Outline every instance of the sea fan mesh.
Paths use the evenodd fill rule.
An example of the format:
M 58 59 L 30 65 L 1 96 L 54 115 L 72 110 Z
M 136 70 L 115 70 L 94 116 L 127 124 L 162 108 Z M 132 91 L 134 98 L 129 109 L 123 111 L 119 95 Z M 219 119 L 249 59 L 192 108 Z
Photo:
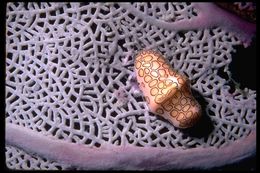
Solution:
M 26 170 L 35 169 L 37 168 L 42 170 L 46 170 L 51 169 L 51 170 L 68 169 L 68 167 L 59 164 L 52 161 L 47 160 L 46 158 L 42 158 L 36 155 L 33 156 L 28 154 L 22 150 L 16 148 L 11 146 L 7 146 L 6 149 L 6 163 L 8 168 L 13 169 L 21 169 Z
M 116 145 L 134 145 L 142 147 L 165 147 L 178 149 L 187 149 L 201 146 L 208 147 L 212 146 L 219 147 L 248 135 L 255 126 L 256 122 L 256 90 L 235 88 L 228 76 L 230 76 L 229 65 L 232 59 L 232 54 L 235 50 L 234 46 L 239 45 L 240 41 L 225 30 L 218 28 L 181 32 L 169 31 L 150 25 L 116 3 L 7 3 L 6 28 L 6 123 L 12 123 L 25 127 L 42 134 L 70 142 L 84 144 L 88 146 L 99 146 L 105 143 Z M 191 81 L 192 89 L 200 94 L 205 100 L 205 111 L 214 127 L 210 134 L 200 137 L 185 135 L 180 129 L 176 128 L 165 120 L 150 112 L 140 92 L 136 89 L 133 71 L 134 56 L 143 48 L 157 50 L 164 55 L 175 69 L 186 74 Z M 135 8 L 156 19 L 174 22 L 196 16 L 198 12 L 188 3 L 131 3 Z M 67 169 L 64 165 L 29 155 L 17 148 L 6 146 L 6 166 L 13 169 Z

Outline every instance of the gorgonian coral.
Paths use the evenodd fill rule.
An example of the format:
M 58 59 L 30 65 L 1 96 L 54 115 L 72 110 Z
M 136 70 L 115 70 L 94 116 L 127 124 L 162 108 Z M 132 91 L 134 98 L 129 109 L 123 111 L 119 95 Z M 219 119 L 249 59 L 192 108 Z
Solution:
M 225 14 L 223 10 L 210 3 L 201 4 L 193 3 L 73 3 L 8 3 L 6 9 L 6 137 L 7 145 L 13 145 L 6 147 L 6 163 L 9 168 L 20 169 L 65 169 L 73 167 L 77 168 L 92 169 L 94 165 L 96 169 L 157 169 L 197 167 L 207 168 L 237 161 L 255 152 L 256 99 L 256 91 L 248 88 L 246 98 L 239 89 L 233 89 L 228 82 L 229 65 L 232 60 L 232 54 L 235 45 L 243 44 L 249 45 L 254 32 L 253 24 L 249 24 L 247 29 L 241 30 L 246 22 Z M 176 128 L 166 121 L 151 113 L 138 90 L 133 88 L 135 81 L 133 77 L 134 55 L 143 49 L 155 49 L 163 54 L 174 68 L 180 72 L 185 73 L 191 81 L 192 90 L 197 92 L 198 96 L 204 99 L 203 114 L 208 120 L 204 127 L 210 124 L 212 128 L 203 128 L 199 135 L 184 132 Z M 147 160 L 160 162 L 161 166 L 149 167 Z M 221 153 L 210 159 L 207 154 L 217 153 Z M 177 153 L 181 153 L 178 161 L 174 163 L 175 157 Z M 117 91 L 127 91 L 118 97 Z M 102 161 L 94 158 L 102 158 L 103 154 L 107 154 Z M 121 98 L 125 104 L 116 104 Z M 190 159 L 197 161 L 186 163 Z M 222 15 L 215 17 L 222 10 Z M 113 158 L 121 151 L 118 158 Z M 37 156 L 29 155 L 36 152 Z M 106 164 L 106 159 L 111 164 Z M 227 23 L 229 18 L 231 22 Z

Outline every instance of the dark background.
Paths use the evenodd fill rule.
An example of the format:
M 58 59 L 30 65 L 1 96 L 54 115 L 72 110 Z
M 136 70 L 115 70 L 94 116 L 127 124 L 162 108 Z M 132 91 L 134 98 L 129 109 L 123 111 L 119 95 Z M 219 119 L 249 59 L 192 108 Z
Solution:
M 256 69 L 257 64 L 256 61 L 256 50 L 257 52 L 256 43 L 256 39 L 253 39 L 253 41 L 251 45 L 247 48 L 245 48 L 241 45 L 236 47 L 235 46 L 236 51 L 237 52 L 232 54 L 232 61 L 229 67 L 232 74 L 232 78 L 237 82 L 240 84 L 240 88 L 243 89 L 246 87 L 253 90 L 256 90 L 256 80 L 257 82 Z M 218 170 L 256 170 L 256 155 L 247 159 L 235 164 L 225 166 L 217 169 Z
M 237 51 L 236 52 L 232 54 L 232 61 L 229 67 L 232 74 L 232 78 L 237 82 L 241 84 L 240 85 L 241 89 L 244 89 L 246 87 L 253 90 L 256 90 L 256 49 L 257 51 L 256 45 L 256 41 L 257 40 L 253 39 L 252 43 L 249 47 L 245 48 L 241 45 L 235 47 L 235 48 Z

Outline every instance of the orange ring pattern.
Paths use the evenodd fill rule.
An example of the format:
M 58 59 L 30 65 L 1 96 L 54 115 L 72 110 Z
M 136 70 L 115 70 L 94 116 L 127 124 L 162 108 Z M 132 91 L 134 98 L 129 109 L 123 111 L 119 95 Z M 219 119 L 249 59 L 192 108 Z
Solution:
M 148 104 L 152 102 L 151 98 L 155 98 L 152 100 L 157 104 L 156 113 L 166 118 L 165 114 L 167 111 L 170 116 L 169 120 L 176 126 L 183 128 L 191 127 L 196 123 L 200 116 L 200 106 L 197 101 L 193 97 L 189 85 L 189 81 L 187 77 L 178 73 L 173 69 L 171 67 L 164 59 L 162 55 L 154 51 L 150 50 L 144 50 L 139 53 L 136 57 L 135 64 L 135 68 L 138 74 L 139 78 L 144 79 L 141 81 L 138 80 L 141 90 L 147 89 L 148 88 L 150 92 L 148 96 L 146 94 L 145 98 Z M 178 124 L 175 124 L 177 120 Z

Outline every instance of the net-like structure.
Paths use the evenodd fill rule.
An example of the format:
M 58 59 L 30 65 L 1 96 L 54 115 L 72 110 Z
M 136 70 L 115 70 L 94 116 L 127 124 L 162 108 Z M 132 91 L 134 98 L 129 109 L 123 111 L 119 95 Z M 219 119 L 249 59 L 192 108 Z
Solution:
M 11 123 L 28 128 L 43 135 L 51 136 L 59 140 L 99 147 L 107 143 L 115 145 L 133 145 L 143 147 L 165 147 L 177 149 L 188 149 L 200 146 L 207 147 L 221 147 L 249 134 L 256 124 L 256 91 L 247 88 L 241 89 L 234 86 L 230 79 L 229 65 L 232 60 L 232 53 L 235 52 L 234 46 L 239 45 L 240 41 L 229 32 L 217 27 L 210 29 L 183 31 L 169 31 L 150 24 L 116 3 L 8 3 L 6 19 L 6 123 Z M 213 129 L 206 135 L 198 136 L 188 135 L 165 120 L 151 113 L 136 85 L 133 69 L 135 55 L 142 49 L 152 49 L 158 51 L 164 55 L 175 69 L 187 75 L 191 81 L 192 89 L 197 93 L 197 98 L 203 98 L 205 112 L 203 116 L 208 117 Z M 132 6 L 145 14 L 158 20 L 173 22 L 191 18 L 198 15 L 198 11 L 189 3 L 133 3 Z M 6 163 L 8 168 L 19 169 L 66 169 L 66 165 L 52 162 L 37 156 L 30 156 L 22 150 L 6 145 Z

